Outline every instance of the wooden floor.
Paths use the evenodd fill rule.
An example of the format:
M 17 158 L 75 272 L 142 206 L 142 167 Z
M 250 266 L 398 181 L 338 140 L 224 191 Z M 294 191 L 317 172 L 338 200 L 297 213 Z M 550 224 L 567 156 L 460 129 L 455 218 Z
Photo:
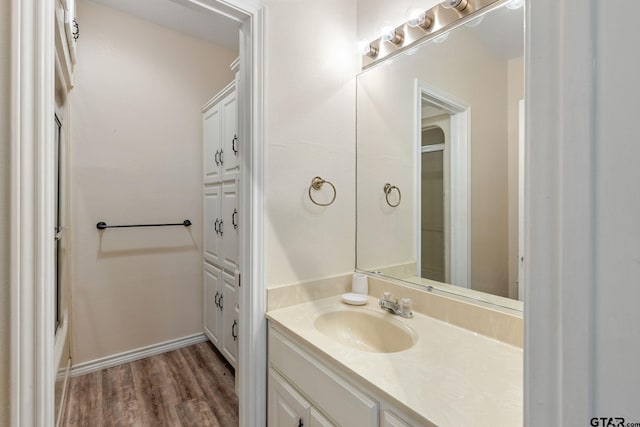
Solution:
M 233 427 L 238 426 L 238 400 L 234 390 L 234 371 L 208 341 L 181 349 L 71 379 L 63 426 L 198 426 L 212 426 Z

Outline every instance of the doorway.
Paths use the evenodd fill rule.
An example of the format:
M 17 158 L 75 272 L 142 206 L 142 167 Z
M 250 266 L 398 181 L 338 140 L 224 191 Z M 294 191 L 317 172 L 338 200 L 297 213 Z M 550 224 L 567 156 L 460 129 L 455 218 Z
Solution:
M 54 29 L 55 15 L 54 2 L 22 1 L 14 0 L 12 4 L 13 15 L 13 70 L 15 89 L 11 109 L 25 131 L 12 133 L 13 170 L 17 172 L 12 183 L 13 199 L 20 201 L 14 212 L 20 212 L 20 216 L 14 215 L 13 248 L 20 248 L 12 260 L 11 271 L 36 273 L 12 276 L 12 312 L 17 313 L 12 322 L 12 369 L 13 373 L 12 404 L 13 422 L 17 425 L 54 425 L 53 393 L 53 332 L 55 328 L 55 247 L 51 231 L 56 225 L 55 171 L 55 130 L 51 123 L 54 112 L 54 84 L 53 71 L 47 58 L 52 58 L 57 35 Z M 260 146 L 262 139 L 262 47 L 262 9 L 252 3 L 238 0 L 200 2 L 185 0 L 176 2 L 199 11 L 201 15 L 221 14 L 237 21 L 240 27 L 240 80 L 244 84 L 238 95 L 242 113 L 239 117 L 240 133 L 247 143 L 246 169 L 251 179 L 242 180 L 242 195 L 240 203 L 245 213 L 244 221 L 250 226 L 240 239 L 253 244 L 243 244 L 243 259 L 242 278 L 253 286 L 241 289 L 240 302 L 246 309 L 239 324 L 240 357 L 240 425 L 257 425 L 264 419 L 265 403 L 266 330 L 265 326 L 262 265 L 262 223 L 261 218 L 262 194 L 255 188 L 261 184 L 262 150 Z M 21 70 L 34 70 L 32 74 L 21 74 Z M 36 33 L 45 35 L 38 38 L 29 36 Z

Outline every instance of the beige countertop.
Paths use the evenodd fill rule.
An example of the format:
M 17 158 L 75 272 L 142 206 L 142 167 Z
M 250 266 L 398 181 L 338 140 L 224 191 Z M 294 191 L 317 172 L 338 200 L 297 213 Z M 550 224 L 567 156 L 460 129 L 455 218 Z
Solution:
M 406 319 L 386 313 L 378 307 L 378 300 L 369 296 L 369 303 L 364 306 L 347 306 L 338 296 L 309 302 L 271 311 L 266 315 L 270 320 L 291 333 L 343 368 L 359 377 L 388 399 L 404 406 L 411 412 L 438 426 L 523 426 L 523 353 L 521 349 L 418 313 L 412 319 Z M 401 322 L 415 331 L 418 337 L 417 343 L 407 350 L 395 353 L 374 353 L 356 349 L 342 344 L 318 331 L 314 326 L 315 319 L 321 314 L 332 310 L 365 310 L 383 314 Z

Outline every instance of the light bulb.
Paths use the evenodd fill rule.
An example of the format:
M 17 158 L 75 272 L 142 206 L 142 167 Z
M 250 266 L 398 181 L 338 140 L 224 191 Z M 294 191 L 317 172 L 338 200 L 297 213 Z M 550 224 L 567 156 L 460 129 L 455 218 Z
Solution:
M 378 55 L 379 49 L 374 46 L 373 46 L 369 43 L 364 46 L 364 47 L 361 51 L 363 55 L 365 55 L 369 57 L 374 58 Z
M 446 9 L 456 9 L 457 11 L 461 11 L 465 9 L 466 8 L 468 4 L 468 0 L 444 0 L 441 4 L 442 7 Z
M 407 25 L 413 28 L 421 27 L 423 30 L 427 30 L 431 27 L 433 23 L 433 19 L 429 16 L 428 16 L 426 12 L 422 12 L 418 11 L 413 13 L 409 18 L 407 22 Z
M 404 40 L 404 36 L 402 32 L 390 27 L 383 27 L 382 31 L 382 35 L 381 37 L 382 41 L 389 42 L 397 46 L 401 45 Z

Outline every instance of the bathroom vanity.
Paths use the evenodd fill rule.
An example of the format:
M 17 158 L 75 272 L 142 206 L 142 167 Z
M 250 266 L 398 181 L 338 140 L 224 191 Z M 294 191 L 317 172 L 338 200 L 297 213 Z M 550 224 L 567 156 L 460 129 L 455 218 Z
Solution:
M 522 426 L 522 352 L 519 348 L 419 313 L 409 320 L 395 316 L 379 308 L 377 299 L 370 296 L 368 305 L 357 307 L 344 305 L 338 296 L 269 311 L 269 426 L 475 426 Z

